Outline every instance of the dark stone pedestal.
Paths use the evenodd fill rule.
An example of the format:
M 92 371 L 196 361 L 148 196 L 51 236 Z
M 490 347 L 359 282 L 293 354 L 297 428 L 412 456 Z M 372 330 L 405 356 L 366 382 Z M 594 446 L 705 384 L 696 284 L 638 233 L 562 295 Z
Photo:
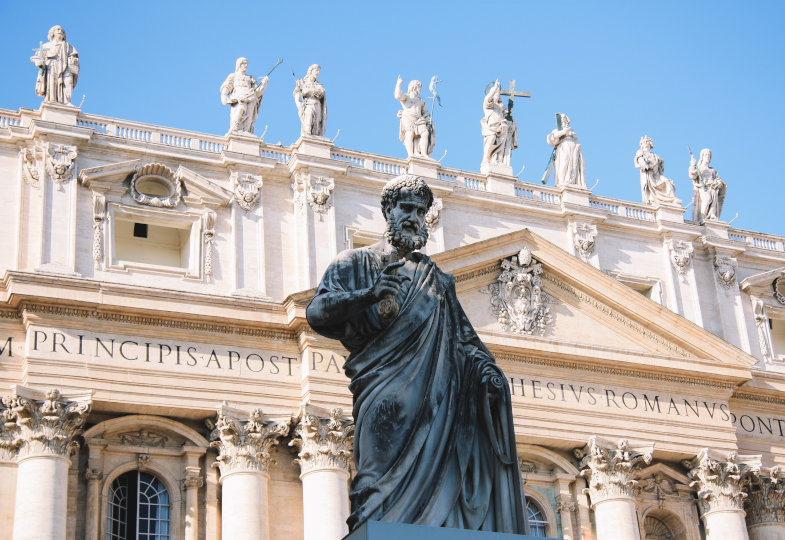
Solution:
M 532 540 L 536 537 L 503 533 L 498 533 L 447 528 L 434 527 L 374 521 L 367 521 L 352 533 L 346 536 L 343 540 L 528 540 Z

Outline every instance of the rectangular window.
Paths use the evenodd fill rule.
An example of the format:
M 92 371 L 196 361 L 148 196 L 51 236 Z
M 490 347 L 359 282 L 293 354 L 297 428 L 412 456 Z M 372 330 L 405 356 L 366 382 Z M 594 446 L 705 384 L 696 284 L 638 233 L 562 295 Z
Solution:
M 772 344 L 773 354 L 774 358 L 778 358 L 780 360 L 785 360 L 785 319 L 770 319 Z
M 114 232 L 115 256 L 118 260 L 160 266 L 176 267 L 184 269 L 188 267 L 190 252 L 190 227 L 181 228 L 129 221 L 118 218 L 115 222 Z

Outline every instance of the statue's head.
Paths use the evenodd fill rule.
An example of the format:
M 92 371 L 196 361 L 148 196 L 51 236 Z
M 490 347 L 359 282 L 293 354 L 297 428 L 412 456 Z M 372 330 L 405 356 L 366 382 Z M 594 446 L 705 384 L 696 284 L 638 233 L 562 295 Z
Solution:
M 387 225 L 385 236 L 388 242 L 397 249 L 405 251 L 411 251 L 422 248 L 426 244 L 428 237 L 428 231 L 425 219 L 426 214 L 433 202 L 433 192 L 421 177 L 407 174 L 399 176 L 389 181 L 382 190 L 381 206 Z
M 569 127 L 570 123 L 570 119 L 566 114 L 560 113 L 560 115 L 562 123 L 562 128 L 566 128 Z
M 247 72 L 246 71 L 248 66 L 248 62 L 247 58 L 243 57 L 241 57 L 236 60 L 236 71 L 240 71 L 243 73 Z
M 66 41 L 66 36 L 63 27 L 59 25 L 55 25 L 49 30 L 48 35 L 48 39 L 51 41 Z
M 710 163 L 712 156 L 711 150 L 707 148 L 705 148 L 701 150 L 700 155 L 700 162 L 705 164 L 707 165 Z
M 415 95 L 419 95 L 420 92 L 422 87 L 422 83 L 418 80 L 411 80 L 408 86 L 408 93 Z
M 318 78 L 321 68 L 319 64 L 312 64 L 308 69 L 305 78 L 314 81 Z
M 640 140 L 640 147 L 641 149 L 650 150 L 654 147 L 653 141 L 648 135 L 644 135 Z

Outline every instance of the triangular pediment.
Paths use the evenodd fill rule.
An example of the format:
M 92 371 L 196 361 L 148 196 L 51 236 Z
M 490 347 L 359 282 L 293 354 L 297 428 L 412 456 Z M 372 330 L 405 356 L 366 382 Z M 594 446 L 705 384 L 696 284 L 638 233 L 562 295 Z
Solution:
M 774 289 L 773 285 L 775 281 L 785 276 L 785 267 L 781 267 L 769 271 L 753 275 L 746 278 L 740 282 L 740 289 L 748 293 L 757 295 L 774 293 Z
M 227 205 L 232 199 L 232 192 L 213 181 L 181 165 L 174 170 L 161 163 L 160 168 L 169 172 L 171 181 L 181 182 L 183 187 L 183 200 L 187 205 L 218 207 Z M 127 191 L 129 180 L 136 172 L 154 165 L 138 159 L 83 169 L 79 174 L 80 182 L 86 187 L 94 191 L 105 193 L 114 193 L 119 197 Z
M 540 236 L 526 229 L 437 254 L 433 258 L 441 269 L 454 275 L 459 298 L 470 320 L 482 338 L 494 351 L 542 357 L 552 355 L 594 364 L 625 365 L 628 369 L 666 371 L 720 379 L 726 383 L 750 379 L 750 368 L 757 362 L 753 357 L 600 271 Z M 533 277 L 514 258 L 526 247 L 534 260 L 527 268 L 539 263 L 540 291 L 549 316 L 515 329 L 509 323 L 510 311 L 517 309 L 516 317 L 532 307 L 529 297 L 524 297 L 516 307 L 514 297 L 496 294 L 496 303 L 504 303 L 506 311 L 500 316 L 492 301 L 499 288 L 520 287 Z M 505 265 L 518 277 L 503 276 L 503 260 L 514 261 Z

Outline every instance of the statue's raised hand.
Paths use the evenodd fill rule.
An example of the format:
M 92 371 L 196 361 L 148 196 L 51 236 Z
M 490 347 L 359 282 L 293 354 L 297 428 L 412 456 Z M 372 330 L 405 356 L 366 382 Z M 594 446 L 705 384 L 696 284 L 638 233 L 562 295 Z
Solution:
M 397 275 L 397 270 L 405 264 L 406 260 L 402 260 L 387 265 L 376 279 L 371 289 L 372 295 L 377 302 L 386 297 L 395 297 L 397 294 L 403 281 L 411 279 L 407 276 L 401 276 Z

